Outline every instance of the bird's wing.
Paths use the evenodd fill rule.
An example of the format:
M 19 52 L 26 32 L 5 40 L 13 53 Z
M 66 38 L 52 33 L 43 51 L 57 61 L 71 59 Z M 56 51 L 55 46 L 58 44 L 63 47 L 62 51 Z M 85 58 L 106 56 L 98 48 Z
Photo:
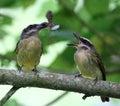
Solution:
M 104 80 L 106 80 L 106 77 L 104 65 L 101 58 L 100 58 L 99 54 L 96 54 L 97 60 L 98 65 L 102 73 L 103 79 Z
M 16 47 L 14 51 L 16 54 L 17 54 L 19 50 L 19 46 L 20 40 L 19 40 L 16 45 Z
M 102 60 L 97 52 L 94 52 L 93 55 L 95 58 L 93 58 L 93 61 L 97 64 L 99 68 L 102 73 L 103 80 L 106 80 L 106 77 L 104 65 L 102 61 Z

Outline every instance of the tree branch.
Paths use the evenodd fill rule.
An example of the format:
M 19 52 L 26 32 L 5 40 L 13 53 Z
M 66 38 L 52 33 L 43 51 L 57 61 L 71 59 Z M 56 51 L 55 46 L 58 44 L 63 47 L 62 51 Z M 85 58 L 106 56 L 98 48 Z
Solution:
M 91 95 L 96 96 L 94 95 L 101 96 L 106 96 L 116 98 L 120 98 L 120 83 L 111 82 L 105 81 L 99 81 L 95 84 L 93 80 L 88 79 L 80 77 L 81 78 L 75 78 L 74 75 L 59 74 L 46 72 L 35 73 L 33 72 L 26 73 L 18 74 L 18 71 L 12 70 L 0 69 L 0 84 L 2 84 L 13 85 L 13 86 L 18 88 L 25 87 L 35 87 L 46 88 L 58 90 L 62 90 L 75 92 L 82 93 L 89 95 Z
M 20 88 L 12 87 L 8 92 L 0 101 L 0 106 L 3 106 L 10 97 Z

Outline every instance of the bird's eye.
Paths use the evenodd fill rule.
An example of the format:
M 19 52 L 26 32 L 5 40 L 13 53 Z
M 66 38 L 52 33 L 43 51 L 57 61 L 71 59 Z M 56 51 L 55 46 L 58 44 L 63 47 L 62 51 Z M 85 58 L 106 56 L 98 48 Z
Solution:
M 33 28 L 33 25 L 30 25 L 28 28 L 29 30 Z
M 88 42 L 84 40 L 84 44 L 88 45 L 89 43 Z
M 85 40 L 81 42 L 85 43 L 84 44 L 90 47 L 93 47 L 93 45 L 89 42 Z

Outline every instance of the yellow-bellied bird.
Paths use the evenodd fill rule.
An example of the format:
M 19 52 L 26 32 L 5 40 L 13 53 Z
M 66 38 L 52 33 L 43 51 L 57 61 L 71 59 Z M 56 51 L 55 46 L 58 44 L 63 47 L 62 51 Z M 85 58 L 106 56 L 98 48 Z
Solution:
M 42 29 L 47 27 L 48 23 L 44 22 L 40 24 L 36 24 L 30 25 L 28 27 L 24 29 L 21 35 L 20 39 L 17 44 L 16 47 L 15 51 L 17 55 L 17 62 L 21 69 L 26 72 L 27 71 L 32 71 L 30 70 L 37 71 L 36 68 L 36 67 L 39 63 L 42 52 L 42 47 L 41 42 L 38 37 L 38 32 Z
M 105 82 L 106 78 L 105 69 L 102 61 L 94 46 L 91 41 L 90 41 L 87 39 L 77 35 L 78 34 L 73 33 L 75 37 L 78 41 L 80 43 L 76 44 L 68 44 L 69 46 L 73 46 L 77 48 L 77 50 L 74 55 L 74 59 L 76 64 L 77 65 L 80 72 L 83 77 L 91 78 L 93 79 L 104 80 Z M 108 103 L 109 99 L 108 97 L 101 96 L 101 99 L 103 102 L 107 101 Z
M 52 30 L 57 30 L 59 27 L 59 25 L 53 25 L 52 20 L 52 13 L 53 12 L 49 11 L 46 13 L 46 17 L 48 21 L 49 22 L 44 22 L 40 24 L 36 24 L 30 25 L 26 28 L 23 31 L 21 35 L 21 37 L 16 46 L 15 53 L 16 51 L 17 57 L 17 62 L 20 67 L 23 71 L 31 71 L 29 70 L 37 71 L 36 68 L 36 67 L 39 63 L 42 52 L 42 47 L 41 42 L 38 37 L 38 34 L 40 30 L 47 27 L 51 29 Z

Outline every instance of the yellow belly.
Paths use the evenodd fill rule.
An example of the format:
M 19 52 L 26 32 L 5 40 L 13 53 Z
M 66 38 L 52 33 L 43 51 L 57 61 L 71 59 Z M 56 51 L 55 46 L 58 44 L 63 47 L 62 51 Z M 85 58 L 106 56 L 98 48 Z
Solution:
M 39 39 L 25 39 L 21 41 L 20 42 L 19 50 L 17 56 L 17 61 L 19 65 L 22 69 L 24 71 L 30 71 L 34 69 L 39 63 L 41 54 L 42 51 L 41 46 Z
M 77 54 L 77 52 L 74 57 L 75 63 L 76 63 L 79 70 L 83 77 L 85 77 L 95 79 L 97 76 L 98 79 L 102 79 L 102 74 L 99 68 L 92 60 L 87 54 L 87 57 L 85 53 L 82 54 L 82 53 Z

